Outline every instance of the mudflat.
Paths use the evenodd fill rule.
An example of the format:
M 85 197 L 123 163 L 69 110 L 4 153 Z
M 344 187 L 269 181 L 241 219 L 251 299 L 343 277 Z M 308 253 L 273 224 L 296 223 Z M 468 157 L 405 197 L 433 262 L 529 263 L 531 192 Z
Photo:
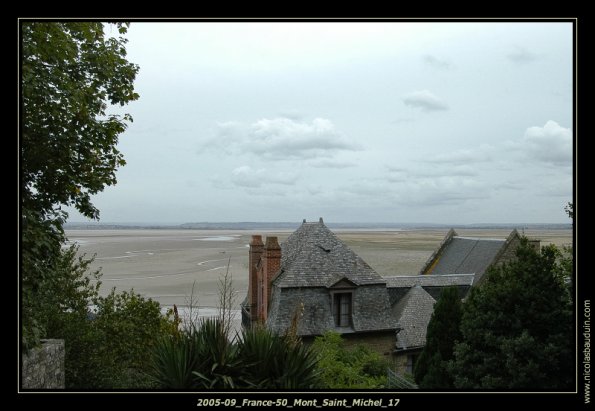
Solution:
M 218 280 L 229 268 L 237 298 L 235 302 L 237 308 L 246 295 L 248 283 L 248 244 L 252 234 L 277 235 L 281 243 L 291 234 L 292 230 L 257 232 L 242 230 L 199 230 L 139 229 L 135 230 L 70 230 L 66 232 L 70 241 L 80 244 L 79 252 L 90 257 L 95 255 L 92 269 L 102 268 L 102 279 L 101 294 L 106 295 L 114 286 L 120 291 L 131 289 L 166 306 L 186 306 L 194 296 L 193 305 L 203 307 L 218 307 Z M 381 275 L 386 276 L 417 274 L 427 259 L 446 235 L 447 230 L 424 229 L 420 230 L 335 230 L 336 235 L 349 246 Z M 542 240 L 542 244 L 554 244 L 558 246 L 572 243 L 572 230 L 525 230 L 524 235 Z M 462 236 L 496 238 L 505 238 L 511 233 L 511 229 L 456 229 L 457 233 Z

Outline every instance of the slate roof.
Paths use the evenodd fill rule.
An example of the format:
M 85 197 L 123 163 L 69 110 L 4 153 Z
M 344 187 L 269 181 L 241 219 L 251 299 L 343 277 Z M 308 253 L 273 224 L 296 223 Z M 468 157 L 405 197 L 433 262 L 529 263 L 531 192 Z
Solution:
M 280 288 L 291 287 L 329 287 L 344 278 L 348 279 L 356 285 L 385 284 L 385 280 L 328 229 L 323 222 L 313 223 L 304 223 L 281 244 L 282 255 L 280 272 L 272 283 Z
M 428 274 L 438 274 L 473 273 L 477 274 L 481 276 L 492 262 L 500 250 L 505 245 L 505 240 L 454 237 L 442 252 L 437 263 Z
M 388 288 L 410 288 L 419 285 L 422 287 L 437 287 L 460 286 L 472 286 L 475 274 L 444 274 L 442 275 L 420 275 L 402 276 L 384 277 Z
M 272 284 L 272 296 L 267 321 L 267 327 L 277 332 L 283 332 L 289 325 L 296 307 L 303 307 L 302 315 L 298 326 L 298 336 L 311 336 L 320 335 L 331 328 L 342 333 L 352 333 L 381 331 L 394 332 L 397 326 L 396 320 L 391 314 L 391 307 L 385 280 L 327 228 L 322 220 L 316 223 L 304 223 L 281 244 L 281 267 Z M 345 285 L 352 294 L 352 315 L 350 327 L 336 328 L 332 310 L 332 292 L 341 292 Z
M 507 239 L 474 238 L 468 237 L 461 237 L 452 229 L 451 229 L 435 252 L 430 257 L 425 264 L 420 273 L 424 275 L 430 274 L 435 275 L 475 273 L 474 284 L 478 283 L 489 266 L 495 262 L 504 251 L 511 240 L 517 233 L 514 229 Z
M 406 295 L 393 306 L 392 310 L 393 316 L 398 320 L 398 329 L 396 346 L 397 350 L 406 350 L 425 346 L 427 328 L 433 312 L 433 308 L 436 301 L 433 297 L 420 286 L 416 285 L 409 290 Z

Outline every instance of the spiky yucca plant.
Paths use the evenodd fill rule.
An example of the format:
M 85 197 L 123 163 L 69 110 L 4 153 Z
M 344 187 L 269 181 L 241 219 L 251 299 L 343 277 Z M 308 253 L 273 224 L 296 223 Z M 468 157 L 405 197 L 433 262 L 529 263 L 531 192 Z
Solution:
M 179 338 L 161 339 L 154 352 L 153 377 L 162 387 L 171 389 L 222 388 L 292 389 L 317 387 L 318 377 L 316 370 L 316 357 L 308 347 L 284 336 L 277 335 L 266 329 L 257 327 L 244 331 L 231 342 L 224 331 L 221 323 L 216 319 L 204 319 L 198 327 L 182 331 Z
M 182 331 L 177 337 L 171 336 L 167 336 L 159 340 L 154 349 L 153 356 L 153 362 L 150 374 L 159 386 L 174 389 L 187 389 L 193 387 L 195 377 L 193 372 L 197 367 L 197 358 L 193 340 L 191 335 Z
M 244 379 L 256 388 L 286 389 L 305 388 L 311 388 L 316 386 L 318 381 L 316 370 L 316 356 L 303 344 L 285 336 L 279 336 L 262 327 L 255 327 L 244 331 L 241 339 L 238 343 L 238 354 L 246 368 L 244 368 Z

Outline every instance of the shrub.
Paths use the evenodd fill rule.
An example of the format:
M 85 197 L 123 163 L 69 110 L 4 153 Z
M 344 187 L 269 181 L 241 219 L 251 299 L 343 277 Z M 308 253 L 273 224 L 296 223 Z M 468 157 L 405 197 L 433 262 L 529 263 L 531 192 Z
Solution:
M 333 331 L 328 331 L 322 336 L 316 338 L 312 348 L 316 352 L 318 360 L 317 369 L 320 374 L 321 388 L 382 388 L 386 387 L 388 363 L 380 355 L 363 345 L 358 345 L 351 349 L 346 348 L 340 334 Z

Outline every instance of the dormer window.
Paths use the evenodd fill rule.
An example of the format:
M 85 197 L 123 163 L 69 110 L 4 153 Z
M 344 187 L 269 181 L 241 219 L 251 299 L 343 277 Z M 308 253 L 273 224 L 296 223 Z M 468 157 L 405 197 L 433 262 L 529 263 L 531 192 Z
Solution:
M 353 315 L 353 294 L 357 286 L 357 285 L 347 278 L 343 277 L 342 279 L 333 281 L 329 287 L 331 299 L 333 317 L 335 326 L 343 328 L 353 327 L 353 323 L 352 319 Z
M 352 292 L 338 292 L 333 294 L 333 314 L 336 327 L 352 327 Z

